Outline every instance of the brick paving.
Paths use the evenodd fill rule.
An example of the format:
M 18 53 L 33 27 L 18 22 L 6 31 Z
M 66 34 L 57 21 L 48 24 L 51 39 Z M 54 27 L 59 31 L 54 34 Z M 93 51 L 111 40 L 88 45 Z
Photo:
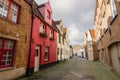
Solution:
M 17 80 L 120 80 L 120 78 L 113 73 L 106 67 L 102 65 L 102 64 L 98 62 L 94 62 L 88 61 L 87 60 L 76 57 L 75 57 L 72 59 L 67 61 L 54 66 L 38 72 L 39 73 L 35 73 L 33 76 L 29 77 L 24 77 L 20 79 Z

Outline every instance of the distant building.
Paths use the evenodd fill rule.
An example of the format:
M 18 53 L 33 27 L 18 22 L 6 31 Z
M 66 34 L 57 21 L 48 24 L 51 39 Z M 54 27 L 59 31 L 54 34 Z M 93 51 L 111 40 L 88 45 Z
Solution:
M 62 20 L 57 20 L 59 21 L 55 21 L 55 23 L 59 31 L 59 33 L 57 33 L 57 60 L 59 61 L 63 61 L 65 58 L 64 45 L 65 45 L 63 33 L 63 25 Z
M 73 49 L 72 45 L 70 45 L 70 58 L 72 58 L 74 56 Z
M 72 48 L 73 46 L 73 51 L 74 55 L 77 55 L 77 51 L 81 49 L 82 47 L 79 45 L 73 45 Z
M 63 28 L 63 33 L 64 43 L 64 47 L 65 59 L 69 59 L 70 57 L 70 48 L 68 36 L 67 28 Z
M 82 48 L 81 49 L 77 51 L 77 56 L 81 57 L 82 58 L 86 58 L 85 50 L 86 49 Z
M 93 31 L 92 29 L 88 31 L 87 34 L 87 54 L 88 60 L 93 61 L 94 61 L 98 60 L 98 56 L 97 49 L 95 41 L 95 34 L 94 29 Z
M 86 58 L 88 58 L 87 47 L 87 37 L 88 35 L 85 31 L 84 38 L 83 48 L 85 52 Z

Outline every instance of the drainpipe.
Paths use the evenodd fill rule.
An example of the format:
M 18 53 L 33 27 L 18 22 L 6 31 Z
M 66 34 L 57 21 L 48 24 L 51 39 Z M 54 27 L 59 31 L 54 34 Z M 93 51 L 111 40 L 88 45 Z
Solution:
M 30 74 L 31 76 L 33 72 L 30 70 L 30 63 L 31 51 L 32 43 L 32 39 L 33 27 L 34 15 L 33 8 L 34 10 L 33 6 L 34 8 L 33 3 L 34 0 L 30 0 L 30 4 L 31 12 L 31 21 L 32 19 L 31 23 L 30 32 L 30 37 L 29 48 L 28 61 L 27 70 L 26 74 L 29 76 Z

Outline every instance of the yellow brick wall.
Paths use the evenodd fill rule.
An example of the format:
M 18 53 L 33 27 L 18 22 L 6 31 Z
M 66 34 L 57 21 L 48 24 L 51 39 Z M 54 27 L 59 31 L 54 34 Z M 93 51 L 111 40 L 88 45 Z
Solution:
M 23 0 L 12 0 L 15 2 L 20 5 L 20 12 L 18 20 L 18 24 L 13 23 L 10 21 L 6 20 L 2 18 L 0 18 L 0 34 L 6 36 L 17 38 L 19 40 L 16 40 L 15 47 L 15 49 L 13 61 L 13 67 L 18 67 L 16 68 L 28 66 L 25 64 L 27 64 L 28 54 L 28 42 L 29 38 L 30 26 L 31 13 L 30 12 L 30 6 Z

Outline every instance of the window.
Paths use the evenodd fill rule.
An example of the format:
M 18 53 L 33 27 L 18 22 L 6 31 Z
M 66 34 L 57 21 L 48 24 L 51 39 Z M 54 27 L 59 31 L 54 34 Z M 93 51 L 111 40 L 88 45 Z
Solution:
M 10 16 L 10 20 L 16 23 L 17 22 L 18 12 L 19 8 L 16 4 L 12 4 L 11 7 Z
M 53 30 L 50 30 L 50 38 L 53 38 Z
M 40 33 L 45 33 L 45 25 L 41 23 L 40 26 Z
M 64 36 L 62 39 L 63 44 L 64 46 Z
M 45 50 L 44 61 L 48 61 L 49 59 L 49 47 L 45 47 Z
M 61 43 L 61 35 L 59 35 L 59 43 Z
M 114 19 L 114 18 L 117 14 L 116 5 L 115 4 L 115 0 L 110 0 L 110 5 L 111 9 L 112 19 Z
M 47 10 L 47 18 L 50 19 L 50 11 Z
M 15 4 L 15 3 L 10 0 L 0 0 L 0 17 L 5 18 L 15 23 L 17 23 L 18 14 L 19 10 L 19 6 Z
M 9 1 L 7 0 L 0 0 L 0 16 L 4 18 L 7 18 L 8 10 L 9 5 Z
M 12 66 L 13 55 L 14 45 L 14 41 L 10 40 L 2 39 L 0 39 L 0 55 L 1 53 L 0 58 L 0 68 L 8 67 Z M 2 47 L 2 45 L 3 45 L 3 46 Z

